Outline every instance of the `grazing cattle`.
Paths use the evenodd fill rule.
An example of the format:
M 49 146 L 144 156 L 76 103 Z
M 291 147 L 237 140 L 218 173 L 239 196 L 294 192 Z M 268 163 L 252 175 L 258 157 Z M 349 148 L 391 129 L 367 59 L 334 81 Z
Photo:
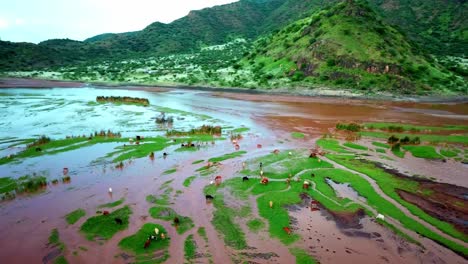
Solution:
M 314 178 L 315 176 L 315 174 L 313 173 L 311 173 L 311 177 Z
M 261 144 L 257 144 L 257 148 L 262 148 L 262 145 Z
M 136 141 L 136 145 L 139 145 L 141 143 L 138 141 Z
M 309 158 L 316 158 L 317 154 L 315 153 L 311 153 L 309 156 Z
M 163 155 L 164 160 L 166 158 L 168 154 L 165 152 L 164 151 Z
M 133 138 L 129 138 L 129 142 L 132 143 L 133 142 Z
M 144 245 L 144 247 L 145 249 L 149 247 L 151 243 L 151 239 L 147 239 Z
M 290 178 L 287 178 L 286 181 L 286 183 L 289 187 L 290 183 Z
M 152 234 L 149 238 L 152 240 L 155 240 L 157 237 L 153 235 Z
M 222 181 L 222 177 L 218 175 L 218 176 L 215 177 L 215 181 L 216 185 L 220 185 Z
M 177 217 L 175 217 L 173 221 L 175 225 L 178 225 L 180 222 L 179 218 Z
M 288 155 L 291 156 L 292 156 L 292 152 L 289 152 Z
M 207 201 L 208 200 L 212 200 L 215 198 L 211 195 L 205 195 Z
M 151 158 L 149 159 L 154 159 L 154 152 L 151 152 L 149 156 Z
M 123 223 L 122 219 L 118 218 L 114 218 L 115 222 L 120 225 L 124 224 Z
M 163 233 L 161 233 L 161 239 L 165 239 L 165 234 Z
M 276 148 L 273 152 L 274 154 L 278 154 L 280 151 L 277 149 Z
M 319 211 L 318 205 L 318 201 L 314 201 L 316 200 L 312 201 L 311 202 L 311 206 L 310 204 L 311 210 L 312 211 Z
M 283 227 L 283 229 L 289 236 L 292 232 L 289 227 Z
M 305 181 L 303 183 L 303 189 L 309 189 L 310 183 L 311 182 Z
M 259 164 L 260 169 L 262 169 L 263 165 L 263 163 L 261 161 Z
M 261 182 L 261 184 L 267 185 L 269 181 L 268 178 L 264 177 L 262 177 Z
M 385 220 L 385 219 L 384 215 L 383 215 L 379 213 L 376 218 L 376 219 Z
M 137 141 L 140 141 L 141 139 L 141 137 L 137 135 L 136 138 Z
M 110 214 L 109 211 L 103 211 L 103 215 L 107 215 L 106 216 Z
M 246 176 L 245 175 L 242 179 L 243 182 L 247 181 L 250 179 Z
M 42 150 L 42 149 L 38 147 L 34 150 L 37 152 L 41 152 Z
M 189 145 L 191 146 L 189 147 L 195 147 L 195 144 L 193 143 Z
M 273 206 L 273 201 L 269 201 L 269 205 L 271 209 Z
M 154 229 L 156 235 L 160 234 L 159 233 L 159 229 L 157 228 Z

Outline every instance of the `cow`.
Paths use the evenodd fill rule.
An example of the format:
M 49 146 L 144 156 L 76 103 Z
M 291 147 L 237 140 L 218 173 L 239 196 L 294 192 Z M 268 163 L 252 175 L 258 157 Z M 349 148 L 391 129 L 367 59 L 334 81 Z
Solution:
M 247 181 L 250 179 L 246 176 L 245 175 L 242 179 L 243 182 Z
M 103 215 L 107 215 L 106 216 L 110 214 L 109 211 L 103 211 Z
M 379 213 L 376 217 L 376 219 L 384 221 L 382 220 L 385 220 L 385 216 Z
M 267 185 L 269 181 L 268 178 L 264 177 L 262 177 L 261 182 L 261 184 Z
M 211 195 L 205 195 L 207 201 L 208 200 L 212 200 L 215 198 Z
M 124 224 L 123 223 L 122 219 L 118 218 L 114 218 L 115 222 L 120 225 Z
M 176 226 L 179 225 L 180 221 L 178 217 L 175 217 L 173 221 Z
M 292 232 L 289 227 L 283 227 L 283 229 L 289 236 Z
M 145 243 L 144 245 L 144 249 L 148 248 L 149 247 L 151 243 L 151 239 L 149 238 L 148 238 Z

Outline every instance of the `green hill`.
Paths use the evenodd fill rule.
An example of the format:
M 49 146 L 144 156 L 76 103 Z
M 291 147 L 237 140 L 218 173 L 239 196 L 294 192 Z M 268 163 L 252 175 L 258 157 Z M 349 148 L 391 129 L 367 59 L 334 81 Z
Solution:
M 244 59 L 242 66 L 246 69 L 251 69 L 264 86 L 281 86 L 287 84 L 300 87 L 313 87 L 323 85 L 328 87 L 357 88 L 363 91 L 388 91 L 400 94 L 426 94 L 432 90 L 441 91 L 452 90 L 467 93 L 463 79 L 458 78 L 440 65 L 432 58 L 412 44 L 405 36 L 382 20 L 364 1 L 354 1 L 348 0 L 291 24 L 275 34 L 261 39 L 256 42 L 254 50 Z

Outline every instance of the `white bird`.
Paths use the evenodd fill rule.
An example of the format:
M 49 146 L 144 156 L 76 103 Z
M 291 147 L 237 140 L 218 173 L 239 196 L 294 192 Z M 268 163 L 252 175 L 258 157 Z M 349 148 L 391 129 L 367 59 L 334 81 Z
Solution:
M 113 188 L 109 187 L 109 193 L 112 193 L 112 189 Z
M 210 182 L 210 185 L 214 184 L 214 181 L 212 179 Z
M 261 176 L 263 176 L 263 170 L 261 170 L 260 173 Z
M 292 152 L 287 153 L 291 156 L 292 156 Z

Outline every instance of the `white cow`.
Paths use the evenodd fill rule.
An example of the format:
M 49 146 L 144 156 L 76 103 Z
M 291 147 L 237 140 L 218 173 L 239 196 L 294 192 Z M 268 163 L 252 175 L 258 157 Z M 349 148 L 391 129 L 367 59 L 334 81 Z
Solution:
M 379 213 L 376 217 L 376 219 L 385 220 L 385 219 L 384 215 L 383 215 Z

